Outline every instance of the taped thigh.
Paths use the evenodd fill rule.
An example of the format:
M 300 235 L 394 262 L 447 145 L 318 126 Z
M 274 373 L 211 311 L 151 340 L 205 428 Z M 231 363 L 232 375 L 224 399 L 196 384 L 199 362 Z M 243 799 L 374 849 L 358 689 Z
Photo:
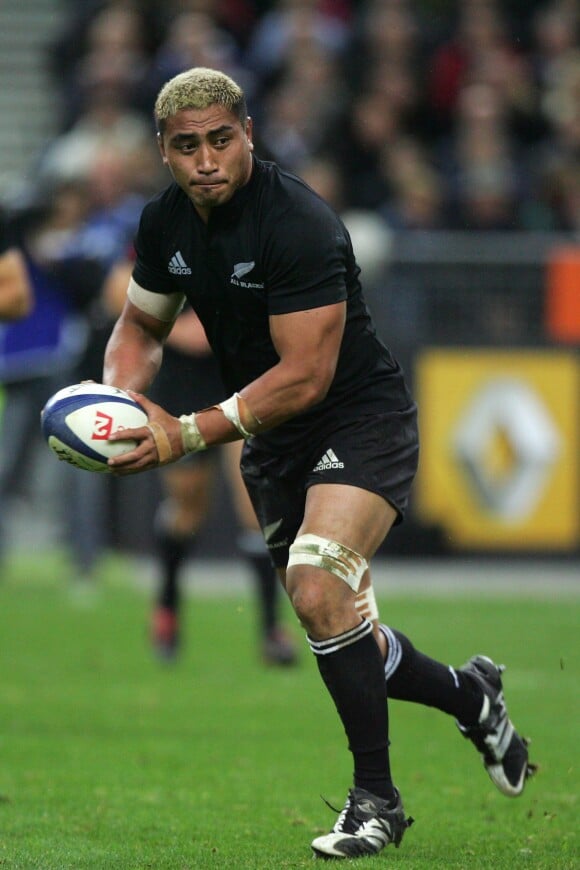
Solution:
M 297 565 L 308 565 L 326 570 L 345 582 L 356 594 L 363 576 L 368 567 L 368 563 L 364 557 L 342 544 L 313 534 L 304 534 L 296 538 L 289 551 L 288 568 Z

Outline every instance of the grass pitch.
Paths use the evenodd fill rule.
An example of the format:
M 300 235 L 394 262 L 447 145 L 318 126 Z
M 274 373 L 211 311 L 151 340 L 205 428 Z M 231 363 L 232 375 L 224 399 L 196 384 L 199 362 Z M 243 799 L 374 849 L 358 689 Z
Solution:
M 30 558 L 6 574 L 0 590 L 0 867 L 46 870 L 196 870 L 223 868 L 260 870 L 311 867 L 310 839 L 330 828 L 335 818 L 319 797 L 341 807 L 352 775 L 341 726 L 321 685 L 313 658 L 303 643 L 300 667 L 284 670 L 263 668 L 256 653 L 254 609 L 250 593 L 220 598 L 193 595 L 187 602 L 186 641 L 181 658 L 170 666 L 153 659 L 146 641 L 150 596 L 122 581 L 128 565 L 117 559 L 105 566 L 96 598 L 84 607 L 69 593 L 58 557 Z M 393 771 L 408 812 L 417 819 L 398 851 L 392 848 L 352 866 L 431 870 L 435 868 L 580 868 L 577 837 L 578 609 L 577 600 L 403 598 L 398 595 L 379 599 L 383 619 L 407 632 L 421 650 L 460 666 L 472 653 L 483 652 L 509 665 L 504 679 L 511 715 L 521 732 L 533 737 L 532 756 L 541 768 L 521 799 L 505 799 L 491 784 L 473 747 L 460 737 L 452 721 L 435 711 L 395 702 L 390 705 Z

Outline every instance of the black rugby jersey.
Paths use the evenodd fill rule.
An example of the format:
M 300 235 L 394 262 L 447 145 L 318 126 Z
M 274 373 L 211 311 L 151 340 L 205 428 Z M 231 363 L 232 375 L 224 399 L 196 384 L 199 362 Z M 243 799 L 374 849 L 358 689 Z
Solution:
M 272 163 L 255 159 L 250 181 L 237 191 L 228 203 L 213 209 L 206 226 L 185 193 L 174 183 L 144 207 L 135 243 L 137 257 L 132 277 L 147 290 L 160 293 L 183 292 L 198 315 L 217 358 L 227 393 L 238 391 L 277 363 L 279 358 L 270 338 L 268 316 L 311 309 L 347 300 L 347 312 L 345 330 L 334 380 L 325 399 L 315 407 L 255 439 L 277 451 L 296 445 L 297 439 L 322 425 L 335 423 L 347 414 L 356 416 L 405 408 L 411 401 L 399 365 L 378 337 L 362 294 L 357 266 L 348 231 L 334 211 L 303 181 Z

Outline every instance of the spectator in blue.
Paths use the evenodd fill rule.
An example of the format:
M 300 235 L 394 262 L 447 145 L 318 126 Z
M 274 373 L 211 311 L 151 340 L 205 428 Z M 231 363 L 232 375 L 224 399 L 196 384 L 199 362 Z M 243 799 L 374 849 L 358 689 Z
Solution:
M 37 414 L 51 393 L 67 383 L 85 347 L 87 332 L 85 311 L 90 293 L 98 285 L 92 260 L 79 256 L 71 243 L 85 215 L 85 190 L 80 186 L 67 184 L 47 193 L 46 199 L 30 207 L 15 220 L 18 242 L 24 256 L 34 298 L 34 306 L 26 317 L 0 326 L 0 376 L 5 398 L 3 422 L 0 433 L 0 558 L 4 556 L 4 523 L 7 516 L 7 505 L 13 496 L 22 494 L 22 488 L 30 484 L 31 475 L 22 475 L 22 468 L 29 467 L 35 446 L 41 444 Z

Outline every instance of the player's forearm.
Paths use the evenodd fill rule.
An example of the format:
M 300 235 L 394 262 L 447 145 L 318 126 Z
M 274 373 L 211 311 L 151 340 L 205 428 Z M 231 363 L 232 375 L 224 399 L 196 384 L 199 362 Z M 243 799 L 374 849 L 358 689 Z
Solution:
M 156 339 L 136 325 L 122 324 L 118 322 L 111 335 L 105 352 L 103 372 L 103 383 L 142 393 L 146 391 L 154 379 L 160 367 L 162 358 L 162 344 Z
M 294 372 L 290 375 L 281 363 L 274 367 L 239 392 L 252 413 L 260 423 L 260 431 L 266 431 L 306 411 L 324 398 L 332 380 L 324 378 L 320 372 Z
M 281 364 L 274 367 L 243 389 L 237 397 L 234 407 L 238 415 L 238 424 L 234 426 L 218 406 L 196 414 L 196 421 L 200 432 L 207 446 L 239 439 L 241 433 L 248 434 L 258 434 L 273 428 L 301 413 L 324 398 L 330 382 L 319 373 L 294 372 L 290 373 L 285 365 Z

